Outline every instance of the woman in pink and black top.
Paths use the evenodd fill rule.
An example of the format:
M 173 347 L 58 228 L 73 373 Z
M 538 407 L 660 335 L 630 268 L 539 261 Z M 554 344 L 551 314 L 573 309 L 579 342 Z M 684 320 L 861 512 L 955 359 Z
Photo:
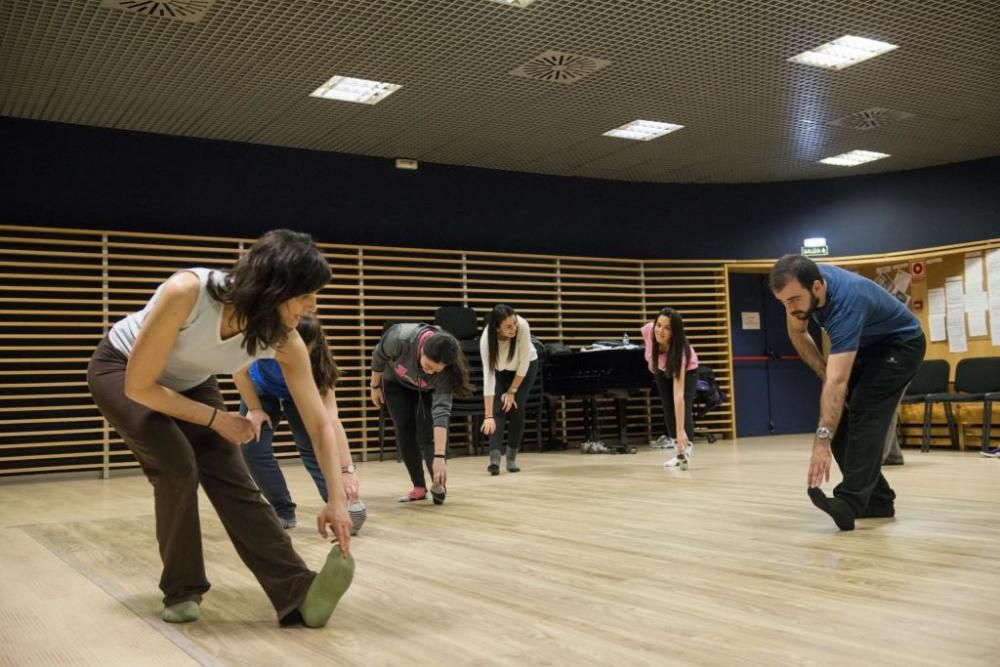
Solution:
M 378 407 L 386 405 L 395 426 L 397 444 L 413 485 L 412 491 L 400 498 L 401 502 L 424 500 L 428 492 L 423 468 L 424 462 L 432 477 L 431 495 L 435 504 L 441 504 L 445 501 L 447 474 L 446 464 L 448 431 L 453 396 L 466 397 L 472 394 L 467 363 L 456 339 L 438 327 L 419 323 L 399 323 L 391 326 L 385 331 L 372 356 L 370 382 L 372 402 Z
M 696 370 L 698 366 L 698 358 L 694 349 L 687 341 L 681 316 L 674 308 L 666 307 L 660 311 L 655 321 L 646 323 L 641 329 L 645 345 L 645 356 L 661 398 L 667 436 L 676 440 L 677 455 L 664 463 L 664 467 L 679 467 L 686 471 L 693 449 L 689 436 L 693 433 L 692 407 L 696 386 Z

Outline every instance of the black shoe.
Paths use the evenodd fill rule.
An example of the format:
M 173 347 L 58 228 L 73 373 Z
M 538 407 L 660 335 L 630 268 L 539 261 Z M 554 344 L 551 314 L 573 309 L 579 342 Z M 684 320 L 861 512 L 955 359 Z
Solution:
M 437 485 L 432 485 L 430 491 L 435 505 L 441 505 L 444 503 L 446 496 L 446 487 Z
M 884 466 L 897 466 L 904 465 L 904 459 L 901 455 L 900 457 L 891 457 L 886 459 L 882 464 Z
M 499 475 L 500 470 L 498 464 L 489 464 L 487 468 L 490 475 L 493 476 Z
M 517 473 L 521 470 L 519 466 L 515 463 L 508 463 L 507 468 L 508 473 Z
M 894 505 L 870 505 L 858 514 L 857 518 L 892 518 L 895 514 Z
M 828 498 L 819 487 L 811 487 L 806 491 L 815 506 L 830 515 L 840 530 L 849 531 L 855 529 L 855 513 L 845 500 L 836 497 Z

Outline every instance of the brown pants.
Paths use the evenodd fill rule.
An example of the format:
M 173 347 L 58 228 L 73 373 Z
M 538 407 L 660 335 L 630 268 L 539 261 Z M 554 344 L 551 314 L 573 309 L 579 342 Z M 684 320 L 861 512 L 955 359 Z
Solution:
M 294 550 L 289 537 L 279 524 L 275 512 L 264 500 L 249 475 L 239 449 L 208 428 L 169 417 L 128 399 L 123 392 L 127 358 L 104 339 L 95 351 L 88 368 L 88 383 L 96 405 L 112 427 L 123 437 L 154 489 L 157 540 L 163 567 L 160 585 L 166 606 L 189 600 L 199 601 L 210 588 L 205 571 L 198 508 L 198 485 L 203 487 L 239 555 L 260 583 L 284 624 L 298 621 L 298 609 L 314 576 Z M 183 393 L 188 398 L 225 410 L 215 377 Z

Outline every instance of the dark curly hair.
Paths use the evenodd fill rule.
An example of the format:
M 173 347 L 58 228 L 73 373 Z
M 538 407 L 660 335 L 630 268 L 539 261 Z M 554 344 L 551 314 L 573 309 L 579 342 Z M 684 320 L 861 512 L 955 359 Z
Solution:
M 233 305 L 236 324 L 244 335 L 244 347 L 251 356 L 263 349 L 280 345 L 286 338 L 290 330 L 283 322 L 279 309 L 280 305 L 291 298 L 317 292 L 329 282 L 332 276 L 329 265 L 309 235 L 284 229 L 266 232 L 220 281 L 209 281 L 208 290 L 211 297 L 222 303 Z

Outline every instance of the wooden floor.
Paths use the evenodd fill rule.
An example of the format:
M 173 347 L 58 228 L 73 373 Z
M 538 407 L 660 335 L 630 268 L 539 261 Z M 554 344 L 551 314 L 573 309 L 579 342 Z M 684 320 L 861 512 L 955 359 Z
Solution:
M 360 465 L 363 492 L 371 516 L 353 546 L 357 564 L 355 583 L 325 630 L 278 629 L 265 596 L 238 559 L 207 501 L 202 514 L 211 590 L 205 598 L 201 622 L 173 627 L 159 622 L 158 564 L 149 487 L 142 476 L 128 474 L 112 479 L 0 483 L 0 664 L 432 665 L 781 665 L 785 664 L 998 665 L 1000 655 L 1000 462 L 971 453 L 906 451 L 906 466 L 887 470 L 899 496 L 896 520 L 864 520 L 853 533 L 839 533 L 829 519 L 811 506 L 804 491 L 809 441 L 799 436 L 699 445 L 690 471 L 663 470 L 664 453 L 644 448 L 635 456 L 582 455 L 575 452 L 522 455 L 522 474 L 487 477 L 484 458 L 460 458 L 450 463 L 450 495 L 444 507 L 394 502 L 407 485 L 403 466 L 393 462 Z M 319 565 L 329 547 L 309 528 L 318 500 L 304 470 L 295 460 L 284 467 L 301 510 L 293 541 L 309 564 Z

